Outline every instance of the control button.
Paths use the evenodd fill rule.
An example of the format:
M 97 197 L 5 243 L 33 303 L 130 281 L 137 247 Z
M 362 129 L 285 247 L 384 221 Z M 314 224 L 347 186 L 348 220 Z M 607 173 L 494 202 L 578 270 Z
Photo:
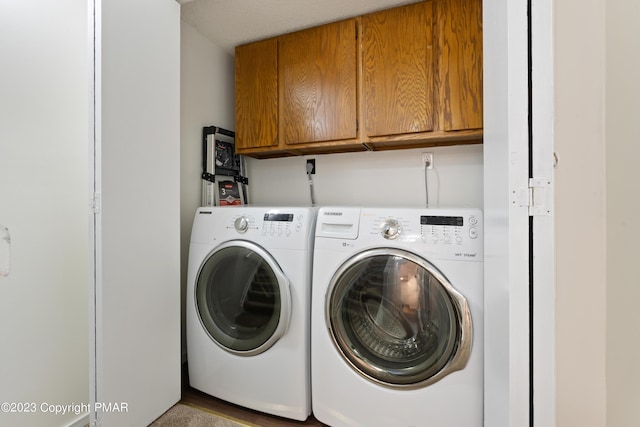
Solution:
M 469 219 L 469 224 L 472 225 L 476 225 L 478 221 L 476 217 L 472 216 Z
M 401 226 L 396 220 L 392 219 L 388 219 L 383 222 L 380 227 L 380 233 L 385 239 L 389 240 L 393 240 L 397 238 L 401 233 Z
M 290 236 L 291 235 L 291 231 L 288 227 L 286 230 L 286 236 Z
M 436 243 L 437 243 L 439 239 L 437 235 L 433 235 L 432 238 L 433 242 Z
M 477 228 L 470 228 L 469 230 L 469 234 L 470 238 L 475 239 L 478 237 L 478 232 Z
M 457 237 L 456 235 L 456 242 L 461 243 L 463 239 L 462 238 L 462 237 L 458 235 Z
M 297 223 L 295 226 L 295 230 L 298 232 L 301 231 L 302 227 L 302 224 L 301 223 Z
M 428 241 L 427 240 L 427 236 L 425 235 L 421 235 L 421 240 L 424 242 Z
M 444 241 L 445 243 L 449 243 L 450 241 L 450 236 L 446 235 L 444 237 Z
M 236 230 L 240 233 L 245 233 L 247 230 L 249 225 L 249 221 L 246 217 L 242 216 L 243 217 L 238 217 L 234 222 L 234 226 Z

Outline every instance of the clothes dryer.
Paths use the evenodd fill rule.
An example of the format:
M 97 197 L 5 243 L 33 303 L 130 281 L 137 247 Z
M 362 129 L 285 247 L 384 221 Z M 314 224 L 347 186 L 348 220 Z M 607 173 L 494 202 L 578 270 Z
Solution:
M 275 208 L 250 206 L 200 207 L 195 216 L 190 243 L 186 308 L 188 365 L 190 386 L 208 394 L 245 407 L 271 414 L 304 421 L 311 412 L 310 385 L 310 289 L 313 233 L 316 213 L 313 208 L 297 207 Z
M 312 302 L 312 395 L 314 416 L 322 422 L 337 427 L 347 426 L 378 427 L 398 426 L 479 427 L 483 425 L 483 238 L 482 211 L 474 209 L 381 208 L 326 207 L 319 209 L 315 239 Z

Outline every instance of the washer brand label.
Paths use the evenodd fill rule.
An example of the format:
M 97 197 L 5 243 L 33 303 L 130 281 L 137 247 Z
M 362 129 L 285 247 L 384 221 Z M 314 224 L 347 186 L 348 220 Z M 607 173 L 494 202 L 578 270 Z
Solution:
M 462 253 L 458 252 L 454 254 L 456 255 L 454 256 L 458 257 L 471 258 L 476 258 L 477 254 L 478 253 Z
M 323 215 L 328 216 L 342 216 L 343 214 L 343 212 L 337 212 L 329 211 L 325 211 L 323 214 Z

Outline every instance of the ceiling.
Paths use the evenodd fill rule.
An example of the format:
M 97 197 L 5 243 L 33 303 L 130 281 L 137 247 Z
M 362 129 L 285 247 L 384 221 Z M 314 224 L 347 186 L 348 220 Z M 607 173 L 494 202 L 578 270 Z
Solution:
M 211 41 L 233 56 L 235 46 L 246 43 L 289 32 L 368 13 L 374 11 L 416 2 L 416 0 L 178 0 L 182 5 L 181 17 Z

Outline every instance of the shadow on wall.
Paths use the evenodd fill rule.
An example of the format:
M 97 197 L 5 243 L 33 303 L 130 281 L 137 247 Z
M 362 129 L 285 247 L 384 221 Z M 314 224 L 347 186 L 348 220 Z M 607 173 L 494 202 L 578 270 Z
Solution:
M 311 203 L 309 180 L 306 171 L 306 159 L 316 159 L 316 172 L 312 177 L 316 205 L 407 206 L 426 206 L 428 196 L 430 206 L 466 206 L 483 208 L 483 145 L 465 146 L 443 147 L 390 151 L 335 154 L 260 160 L 247 158 L 249 179 L 249 200 L 251 204 L 274 205 L 295 205 Z M 433 153 L 433 168 L 425 171 L 421 153 Z

